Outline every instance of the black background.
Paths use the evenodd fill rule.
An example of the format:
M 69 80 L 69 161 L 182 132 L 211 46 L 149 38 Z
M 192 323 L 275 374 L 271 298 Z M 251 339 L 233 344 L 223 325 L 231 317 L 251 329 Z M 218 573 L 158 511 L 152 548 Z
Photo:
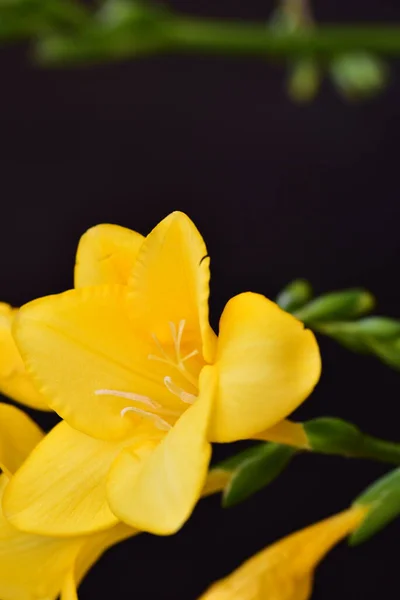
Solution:
M 212 260 L 212 318 L 215 326 L 224 304 L 234 293 L 251 289 L 273 298 L 284 284 L 296 276 L 309 278 L 318 292 L 358 285 L 371 289 L 378 298 L 378 313 L 400 317 L 400 290 L 398 286 L 400 205 L 398 200 L 400 119 L 400 73 L 395 71 L 390 89 L 376 100 L 359 105 L 344 103 L 327 83 L 315 103 L 300 108 L 289 101 L 283 90 L 283 70 L 259 60 L 189 57 L 156 57 L 123 64 L 68 70 L 38 70 L 29 64 L 26 47 L 0 50 L 1 211 L 0 220 L 1 299 L 19 305 L 33 298 L 71 287 L 74 253 L 79 236 L 91 225 L 101 222 L 117 223 L 145 233 L 173 209 L 187 211 L 205 237 Z M 298 458 L 284 474 L 268 488 L 237 508 L 222 510 L 216 497 L 202 501 L 184 530 L 169 539 L 142 535 L 111 551 L 85 581 L 80 590 L 81 599 L 118 597 L 125 598 L 195 600 L 210 582 L 225 575 L 247 557 L 274 540 L 346 507 L 369 483 L 388 470 L 389 466 L 354 460 L 313 455 Z M 400 376 L 374 359 L 355 356 L 325 339 L 321 340 L 324 370 L 318 389 L 297 413 L 300 419 L 329 414 L 352 420 L 369 433 L 395 440 L 399 435 L 398 411 Z M 392 597 L 397 591 L 399 522 L 393 524 L 372 541 L 352 550 L 343 544 L 331 553 L 317 573 L 314 597 L 321 600 Z M 318 18 L 329 21 L 393 21 L 400 18 L 398 2 L 385 0 L 342 2 L 314 2 Z M 183 2 L 170 3 L 193 14 L 227 17 L 266 18 L 272 5 L 264 0 Z M 49 428 L 52 418 L 40 415 L 40 422 Z

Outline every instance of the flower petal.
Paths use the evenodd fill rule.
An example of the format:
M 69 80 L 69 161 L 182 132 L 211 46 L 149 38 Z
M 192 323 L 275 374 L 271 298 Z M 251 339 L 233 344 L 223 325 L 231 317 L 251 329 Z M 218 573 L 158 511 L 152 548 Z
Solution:
M 318 345 L 312 332 L 304 329 L 303 324 L 263 296 L 251 293 L 245 293 L 232 298 L 227 304 L 221 317 L 216 366 L 218 373 L 218 382 L 209 439 L 219 442 L 228 442 L 253 436 L 259 432 L 275 425 L 289 414 L 309 395 L 319 379 L 321 366 Z
M 206 439 L 211 407 L 214 371 L 211 367 L 204 367 L 200 377 L 200 396 L 192 406 L 184 413 L 158 446 L 152 452 L 150 447 L 144 457 L 137 454 L 135 446 L 122 452 L 116 460 L 110 472 L 108 484 L 108 498 L 113 512 L 123 521 L 142 530 L 161 535 L 166 535 L 176 532 L 188 518 L 201 494 L 206 478 L 212 448 Z
M 193 344 L 195 349 L 202 352 L 206 361 L 211 362 L 215 348 L 215 336 L 208 322 L 209 272 L 209 259 L 204 241 L 192 221 L 182 212 L 174 212 L 159 223 L 147 237 L 140 250 L 134 266 L 129 286 L 129 294 L 132 318 L 138 326 L 154 333 L 163 344 L 171 341 L 170 323 L 178 325 L 180 321 L 185 321 L 184 336 L 186 343 Z M 195 347 L 203 344 L 203 348 Z
M 9 475 L 15 473 L 25 460 L 36 445 L 40 442 L 44 435 L 36 423 L 25 413 L 21 410 L 9 404 L 0 403 L 0 468 Z
M 252 437 L 254 439 L 268 441 L 304 449 L 310 449 L 310 444 L 302 423 L 296 423 L 286 419 L 285 419 L 268 429 L 258 433 Z
M 11 480 L 4 495 L 3 509 L 7 517 L 14 526 L 21 530 L 42 535 L 63 536 L 72 536 L 95 532 L 115 525 L 118 520 L 109 508 L 106 496 L 106 477 L 111 465 L 122 448 L 133 443 L 132 439 L 119 443 L 97 440 L 71 428 L 65 421 L 55 427 L 36 448 Z
M 31 600 L 35 598 L 42 600 L 57 597 L 60 591 L 61 583 L 74 563 L 82 544 L 82 538 L 68 539 L 58 539 L 28 534 L 15 530 L 0 512 L 0 597 L 4 600 Z M 9 479 L 3 474 L 0 478 L 0 505 L 2 496 Z
M 104 393 L 108 390 L 131 392 L 155 399 L 167 406 L 176 400 L 164 385 L 165 365 L 147 358 L 153 350 L 153 341 L 149 333 L 148 339 L 141 339 L 136 333 L 126 311 L 126 288 L 122 286 L 96 286 L 67 292 L 34 301 L 21 308 L 15 329 L 15 336 L 28 370 L 53 409 L 74 428 L 95 437 L 106 439 L 118 439 L 130 434 L 134 420 L 131 416 L 121 417 L 121 411 L 130 404 L 129 400 Z
M 101 224 L 89 229 L 80 239 L 77 251 L 74 277 L 76 288 L 87 286 L 109 284 L 116 284 L 127 285 L 131 271 L 144 237 L 138 233 L 126 228 L 117 225 L 107 224 Z
M 281 540 L 257 554 L 247 561 L 229 576 L 215 584 L 202 596 L 200 600 L 262 600 L 269 598 L 276 600 L 308 600 L 312 591 L 313 572 L 316 566 L 333 546 L 357 527 L 366 513 L 352 508 L 293 534 Z
M 61 600 L 77 600 L 77 588 L 82 580 L 93 566 L 110 547 L 130 537 L 137 535 L 140 531 L 133 529 L 122 523 L 120 523 L 110 529 L 87 537 L 78 555 L 73 570 L 72 568 L 65 579 L 61 595 Z
M 43 410 L 50 410 L 45 400 L 36 389 L 30 377 L 26 372 L 24 364 L 13 337 L 12 332 L 12 325 L 19 310 L 4 303 L 0 303 L 0 392 L 16 401 L 36 409 Z

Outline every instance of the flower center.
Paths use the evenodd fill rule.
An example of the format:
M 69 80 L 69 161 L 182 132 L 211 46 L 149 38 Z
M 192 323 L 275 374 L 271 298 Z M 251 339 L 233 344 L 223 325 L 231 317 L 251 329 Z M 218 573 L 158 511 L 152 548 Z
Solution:
M 97 389 L 94 393 L 100 396 L 102 395 L 113 396 L 125 399 L 136 404 L 141 404 L 142 407 L 128 405 L 121 410 L 121 418 L 130 412 L 134 413 L 144 418 L 150 419 L 157 428 L 163 431 L 168 431 L 172 426 L 166 419 L 169 417 L 175 421 L 185 410 L 172 410 L 165 408 L 158 402 L 146 396 L 131 392 L 108 389 Z M 178 327 L 173 322 L 169 322 L 174 351 L 174 356 L 171 356 L 164 348 L 160 341 L 153 332 L 151 336 L 157 347 L 159 354 L 149 354 L 148 359 L 166 364 L 171 368 L 176 370 L 182 376 L 193 386 L 197 388 L 197 378 L 190 373 L 185 364 L 189 359 L 199 354 L 198 350 L 195 349 L 182 357 L 181 349 L 183 332 L 184 332 L 185 320 L 179 320 Z M 180 399 L 185 404 L 192 404 L 197 398 L 197 396 L 184 390 L 175 383 L 169 375 L 164 377 L 163 382 L 169 392 Z

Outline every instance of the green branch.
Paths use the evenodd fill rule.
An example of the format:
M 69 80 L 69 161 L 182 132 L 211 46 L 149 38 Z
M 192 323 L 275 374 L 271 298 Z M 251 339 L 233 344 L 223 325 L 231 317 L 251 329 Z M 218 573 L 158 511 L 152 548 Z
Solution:
M 326 58 L 341 52 L 363 51 L 395 56 L 400 55 L 400 26 L 323 26 L 277 35 L 274 31 L 268 30 L 265 24 L 189 19 L 174 17 L 165 30 L 171 49 L 179 50 L 230 55 L 241 55 L 283 57 L 296 57 L 302 54 Z
M 0 6 L 0 40 L 34 38 L 38 43 L 38 57 L 47 62 L 84 62 L 122 59 L 144 54 L 165 53 L 187 53 L 282 58 L 305 56 L 328 59 L 338 54 L 353 52 L 369 52 L 389 56 L 400 56 L 400 25 L 328 25 L 309 27 L 284 27 L 277 25 L 273 18 L 269 25 L 263 22 L 251 22 L 190 18 L 150 3 L 131 0 L 107 0 L 96 10 L 87 10 L 82 3 L 68 0 L 3 0 Z

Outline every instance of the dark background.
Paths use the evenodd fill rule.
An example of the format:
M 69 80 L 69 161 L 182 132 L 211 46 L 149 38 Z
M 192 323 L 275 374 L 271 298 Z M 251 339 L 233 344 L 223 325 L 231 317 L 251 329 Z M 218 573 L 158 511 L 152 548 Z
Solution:
M 383 96 L 360 105 L 343 102 L 328 83 L 314 104 L 300 107 L 290 102 L 283 91 L 283 69 L 258 60 L 189 57 L 156 57 L 123 64 L 64 70 L 40 70 L 31 66 L 24 46 L 0 49 L 1 210 L 0 215 L 1 299 L 16 305 L 70 287 L 77 239 L 88 227 L 101 222 L 117 223 L 146 233 L 172 209 L 186 211 L 206 238 L 212 260 L 212 318 L 215 326 L 225 302 L 235 293 L 251 289 L 273 298 L 284 284 L 298 276 L 309 278 L 318 292 L 358 285 L 368 287 L 378 297 L 378 313 L 400 317 L 400 290 L 398 286 L 400 205 L 398 200 L 400 120 L 400 71 L 393 64 L 393 83 Z M 346 507 L 367 485 L 391 467 L 362 461 L 312 455 L 297 458 L 288 470 L 268 488 L 237 508 L 221 510 L 217 496 L 201 502 L 184 530 L 169 539 L 142 535 L 109 552 L 82 585 L 80 598 L 125 598 L 195 600 L 210 582 L 227 574 L 247 557 L 278 538 Z M 316 391 L 298 412 L 301 419 L 331 414 L 352 420 L 369 433 L 395 440 L 399 438 L 398 411 L 400 376 L 374 359 L 356 356 L 322 338 L 323 377 Z M 314 597 L 318 600 L 391 597 L 398 586 L 398 542 L 400 530 L 398 521 L 363 546 L 350 550 L 343 544 L 332 552 L 317 572 Z M 400 18 L 398 2 L 385 0 L 342 2 L 314 2 L 318 18 L 331 21 L 394 21 Z M 265 19 L 272 5 L 264 0 L 183 2 L 170 3 L 192 14 Z M 40 422 L 49 428 L 51 417 L 40 415 Z

